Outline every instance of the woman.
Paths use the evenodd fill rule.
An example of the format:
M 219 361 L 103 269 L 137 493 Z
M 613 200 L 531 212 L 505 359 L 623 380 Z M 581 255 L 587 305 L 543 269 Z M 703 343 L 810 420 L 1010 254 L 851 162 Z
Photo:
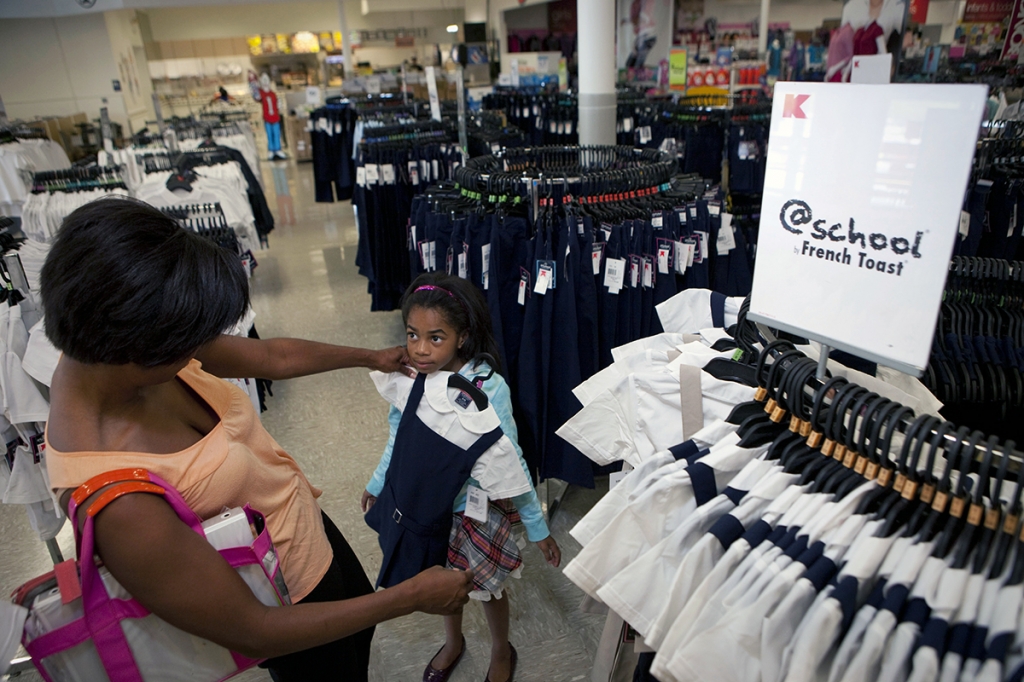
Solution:
M 109 571 L 143 606 L 175 626 L 253 658 L 265 658 L 275 680 L 365 680 L 374 624 L 415 611 L 443 614 L 459 613 L 471 587 L 472 574 L 438 569 L 427 571 L 393 588 L 374 593 L 351 548 L 315 502 L 321 492 L 308 483 L 294 460 L 264 431 L 246 395 L 218 377 L 258 376 L 279 380 L 358 365 L 391 372 L 403 367 L 404 350 L 369 351 L 294 339 L 259 340 L 222 336 L 248 309 L 248 285 L 238 257 L 187 230 L 148 205 L 129 199 L 103 199 L 79 208 L 66 218 L 40 275 L 47 336 L 63 354 L 52 378 L 46 457 L 52 485 L 63 492 L 65 508 L 71 491 L 93 476 L 125 467 L 144 467 L 170 482 L 202 519 L 246 502 L 265 514 L 295 606 L 268 608 L 259 603 L 236 573 L 156 495 L 132 494 L 116 500 L 95 517 L 96 546 Z

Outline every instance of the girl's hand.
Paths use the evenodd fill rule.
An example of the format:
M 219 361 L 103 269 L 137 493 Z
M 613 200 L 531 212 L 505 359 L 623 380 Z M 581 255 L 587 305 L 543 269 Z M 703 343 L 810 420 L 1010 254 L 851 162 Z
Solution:
M 370 494 L 368 491 L 364 490 L 361 497 L 360 504 L 363 514 L 367 513 L 374 504 L 376 503 L 377 497 Z
M 544 556 L 545 560 L 552 566 L 557 568 L 560 564 L 561 554 L 560 549 L 553 537 L 549 535 L 548 537 L 536 543 Z
M 400 372 L 413 378 L 416 378 L 416 371 L 407 365 L 410 361 L 405 346 L 398 346 L 391 348 L 374 351 L 370 368 L 385 373 Z

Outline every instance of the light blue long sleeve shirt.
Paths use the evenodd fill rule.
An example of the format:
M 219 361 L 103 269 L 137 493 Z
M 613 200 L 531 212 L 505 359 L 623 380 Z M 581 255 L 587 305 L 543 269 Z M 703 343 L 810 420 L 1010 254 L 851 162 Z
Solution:
M 514 446 L 528 481 L 532 479 L 518 442 L 518 432 L 513 416 L 509 387 L 501 376 L 495 372 L 483 385 L 482 389 L 499 418 L 502 431 Z M 547 538 L 550 534 L 536 491 L 531 485 L 530 491 L 511 498 L 520 515 L 529 540 L 534 543 Z M 366 488 L 371 495 L 379 496 L 383 488 L 402 414 L 398 408 L 392 405 L 389 414 L 389 439 L 379 464 Z M 453 505 L 453 512 L 463 512 L 465 508 L 467 487 L 472 484 L 479 487 L 479 483 L 471 477 L 462 488 Z M 464 365 L 459 373 L 465 376 L 485 376 L 490 370 L 488 363 L 482 362 L 477 368 L 471 368 L 471 364 Z

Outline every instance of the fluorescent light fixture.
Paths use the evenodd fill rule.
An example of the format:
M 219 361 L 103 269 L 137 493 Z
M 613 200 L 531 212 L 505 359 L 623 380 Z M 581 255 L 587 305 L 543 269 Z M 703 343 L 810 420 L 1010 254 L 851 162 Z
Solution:
M 457 24 L 450 24 L 452 25 L 448 25 L 446 29 L 448 33 L 449 33 L 453 34 L 458 32 L 459 28 Z

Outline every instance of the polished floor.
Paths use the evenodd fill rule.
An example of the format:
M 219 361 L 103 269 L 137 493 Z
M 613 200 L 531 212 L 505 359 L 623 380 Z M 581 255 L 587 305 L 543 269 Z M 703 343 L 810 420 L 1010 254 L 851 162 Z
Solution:
M 350 346 L 385 347 L 404 342 L 400 313 L 371 313 L 365 279 L 358 275 L 354 262 L 358 236 L 350 203 L 314 204 L 312 169 L 308 163 L 280 162 L 262 163 L 264 186 L 278 225 L 270 237 L 270 249 L 257 254 L 258 264 L 252 283 L 257 328 L 262 337 L 291 336 Z M 363 522 L 357 501 L 377 462 L 387 439 L 387 406 L 375 391 L 366 371 L 356 369 L 276 383 L 263 420 L 270 433 L 296 458 L 312 482 L 325 491 L 319 502 L 347 537 L 369 576 L 375 577 L 381 558 L 375 535 Z M 583 594 L 556 569 L 546 566 L 534 544 L 524 551 L 525 566 L 522 579 L 511 584 L 511 638 L 519 653 L 519 667 L 515 679 L 521 682 L 564 682 L 588 680 L 604 617 L 583 614 L 577 609 Z M 443 641 L 442 618 L 418 614 L 379 625 L 374 639 L 370 678 L 376 682 L 413 682 L 420 679 L 423 668 Z M 49 569 L 50 559 L 44 546 L 34 536 L 22 509 L 0 506 L 0 591 L 7 593 L 25 581 Z M 483 681 L 486 675 L 489 657 L 489 634 L 480 604 L 470 603 L 464 621 L 468 652 L 451 678 L 452 682 Z M 601 482 L 597 491 L 570 489 L 552 522 L 553 534 L 563 550 L 563 565 L 580 550 L 567 531 L 594 503 L 602 491 Z M 270 679 L 266 672 L 255 670 L 234 678 L 247 681 Z M 66 528 L 59 541 L 66 557 L 72 554 L 71 537 Z M 40 678 L 31 671 L 11 679 L 34 682 Z M 541 486 L 542 502 L 549 495 Z

